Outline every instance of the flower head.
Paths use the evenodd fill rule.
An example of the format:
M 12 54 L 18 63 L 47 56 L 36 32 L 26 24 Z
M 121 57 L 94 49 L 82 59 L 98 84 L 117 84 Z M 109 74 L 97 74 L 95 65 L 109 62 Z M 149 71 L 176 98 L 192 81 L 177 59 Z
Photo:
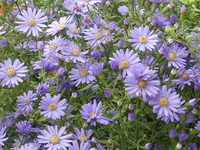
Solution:
M 27 143 L 23 145 L 22 145 L 19 150 L 38 150 L 40 148 L 38 146 L 33 143 Z
M 59 130 L 57 124 L 56 126 L 47 126 L 47 130 L 43 130 L 41 131 L 42 135 L 39 135 L 38 138 L 38 143 L 45 144 L 44 147 L 47 148 L 49 149 L 47 150 L 59 150 L 61 149 L 68 150 L 65 148 L 70 146 L 70 144 L 68 143 L 73 142 L 69 139 L 72 138 L 73 134 L 71 134 L 63 135 L 65 131 L 66 127 L 61 127 Z
M 113 54 L 114 58 L 110 58 L 110 59 L 109 63 L 111 64 L 111 68 L 116 68 L 112 65 L 117 64 L 119 64 L 119 69 L 122 69 L 123 70 L 122 75 L 122 77 L 126 77 L 125 76 L 130 74 L 130 68 L 140 61 L 140 60 L 137 53 L 134 53 L 133 50 L 126 49 L 126 51 L 124 51 L 121 49 L 119 50 L 117 50 L 116 53 Z
M 92 62 L 87 62 L 81 65 L 77 64 L 76 67 L 77 65 L 77 69 L 75 69 L 73 68 L 70 72 L 70 76 L 68 77 L 72 80 L 74 80 L 74 85 L 75 83 L 77 87 L 80 83 L 87 83 L 87 84 L 95 80 L 95 77 L 89 73 L 90 69 L 90 67 L 92 64 Z
M 153 106 L 153 112 L 156 113 L 157 113 L 159 119 L 160 117 L 162 121 L 163 120 L 168 123 L 169 121 L 173 122 L 176 121 L 174 120 L 179 121 L 178 113 L 179 114 L 184 114 L 186 109 L 185 107 L 181 108 L 181 106 L 184 102 L 185 101 L 181 101 L 181 96 L 180 98 L 178 94 L 175 93 L 177 92 L 172 92 L 172 89 L 167 89 L 167 87 L 166 86 L 162 86 L 162 87 L 156 96 L 151 98 L 149 101 L 149 105 Z
M 91 136 L 93 132 L 93 130 L 89 129 L 90 130 L 85 130 L 82 128 L 79 130 L 78 128 L 74 128 L 75 132 L 74 137 L 74 139 L 82 141 L 86 141 L 89 140 L 89 139 Z
M 145 51 L 145 49 L 151 50 L 154 49 L 158 41 L 158 36 L 157 34 L 153 34 L 153 31 L 150 31 L 148 26 L 142 27 L 144 26 L 142 26 L 138 28 L 136 27 L 132 30 L 131 31 L 131 39 L 128 39 L 128 43 L 129 42 L 133 43 L 132 46 L 141 51 Z
M 6 134 L 5 132 L 4 134 L 6 127 L 2 127 L 1 129 L 0 127 L 0 149 L 1 149 L 3 145 L 4 147 L 4 143 L 2 142 L 4 142 L 9 138 L 5 138 Z
M 42 114 L 46 117 L 50 118 L 54 120 L 59 119 L 60 119 L 62 115 L 63 116 L 65 115 L 64 111 L 67 107 L 66 99 L 60 100 L 61 95 L 60 94 L 56 95 L 53 98 L 48 92 L 45 97 L 44 95 L 42 98 L 42 100 L 39 105 L 39 108 L 42 109 L 41 115 Z
M 10 58 L 6 60 L 5 59 L 4 64 L 0 63 L 0 80 L 2 80 L 1 85 L 3 86 L 7 85 L 9 87 L 14 87 L 19 84 L 17 83 L 19 82 L 23 82 L 22 78 L 27 76 L 26 75 L 25 73 L 28 72 L 27 67 L 22 65 L 25 65 L 18 60 L 20 59 L 16 59 L 13 64 Z
M 101 108 L 102 104 L 102 102 L 99 102 L 97 105 L 96 100 L 94 100 L 94 103 L 91 103 L 91 102 L 87 104 L 85 104 L 82 106 L 82 110 L 80 111 L 82 115 L 83 118 L 87 120 L 88 123 L 89 121 L 90 125 L 95 126 L 96 126 L 96 122 L 107 125 L 108 124 L 112 121 L 108 118 L 103 116 L 103 109 Z
M 36 8 L 33 9 L 31 8 L 29 6 L 27 11 L 25 10 L 22 11 L 22 15 L 17 15 L 17 17 L 19 21 L 15 22 L 18 24 L 16 27 L 18 30 L 24 32 L 22 33 L 28 32 L 28 35 L 32 34 L 34 36 L 39 36 L 39 32 L 42 32 L 42 29 L 40 29 L 47 26 L 42 23 L 44 23 L 48 21 L 48 20 L 47 16 L 44 16 L 45 13 L 40 10 L 37 12 L 36 13 Z

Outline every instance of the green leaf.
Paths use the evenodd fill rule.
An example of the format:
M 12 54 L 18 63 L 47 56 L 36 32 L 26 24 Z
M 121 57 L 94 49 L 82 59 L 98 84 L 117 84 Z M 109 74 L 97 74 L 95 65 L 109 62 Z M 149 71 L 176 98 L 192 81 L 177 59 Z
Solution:
M 92 84 L 89 84 L 83 88 L 78 91 L 83 91 L 87 89 L 88 89 L 94 85 L 94 83 L 90 83 Z

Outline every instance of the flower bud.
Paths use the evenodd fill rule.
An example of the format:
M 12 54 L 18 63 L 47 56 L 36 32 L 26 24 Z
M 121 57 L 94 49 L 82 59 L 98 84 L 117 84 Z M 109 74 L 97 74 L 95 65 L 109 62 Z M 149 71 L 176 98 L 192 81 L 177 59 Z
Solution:
M 176 147 L 177 149 L 181 149 L 182 148 L 182 144 L 181 143 L 177 143 Z
M 152 147 L 152 143 L 149 142 L 145 144 L 145 146 L 146 150 L 150 150 Z

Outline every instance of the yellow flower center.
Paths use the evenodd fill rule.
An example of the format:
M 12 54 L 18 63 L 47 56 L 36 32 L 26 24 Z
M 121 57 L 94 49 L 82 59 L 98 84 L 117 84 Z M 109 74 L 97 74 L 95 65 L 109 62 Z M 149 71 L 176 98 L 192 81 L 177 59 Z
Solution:
M 32 18 L 28 20 L 28 25 L 31 26 L 35 26 L 36 24 L 36 20 Z
M 128 61 L 127 60 L 123 60 L 121 63 L 120 67 L 123 68 L 128 68 L 130 65 Z
M 49 109 L 52 111 L 56 109 L 57 107 L 58 106 L 54 103 L 52 103 L 49 105 Z
M 59 137 L 56 135 L 55 135 L 50 138 L 50 142 L 55 145 L 56 143 L 57 145 L 60 141 Z
M 190 74 L 184 73 L 181 75 L 181 79 L 184 81 L 185 81 L 189 80 L 190 76 L 188 75 Z
M 87 138 L 85 135 L 81 135 L 80 137 L 79 135 L 80 140 L 84 141 L 88 139 Z
M 90 118 L 94 116 L 94 112 L 90 112 L 89 114 Z
M 16 75 L 16 71 L 12 68 L 7 69 L 7 72 L 6 72 L 9 77 L 12 77 Z
M 85 2 L 89 2 L 91 0 L 85 0 Z
M 80 52 L 77 48 L 73 48 L 71 51 L 71 53 L 73 56 L 77 56 L 81 53 Z
M 147 37 L 145 36 L 140 36 L 139 41 L 141 41 L 139 42 L 143 44 L 147 43 Z
M 56 75 L 55 74 L 53 71 L 50 71 L 48 74 L 48 76 L 52 77 Z
M 138 83 L 137 83 L 140 88 L 146 88 L 147 84 L 147 81 L 143 80 L 139 80 Z
M 102 38 L 102 33 L 101 32 L 97 32 L 95 35 L 95 39 L 98 40 Z
M 84 77 L 88 75 L 88 71 L 85 67 L 84 69 L 80 70 L 80 72 L 79 72 L 82 77 Z
M 25 100 L 24 98 L 24 103 L 27 105 L 31 104 L 30 103 L 30 98 L 26 98 Z
M 57 47 L 58 46 L 54 43 L 52 43 L 49 45 L 49 49 L 52 51 L 56 49 Z
M 160 98 L 159 102 L 161 106 L 168 106 L 168 100 L 166 98 L 162 97 L 163 98 Z
M 59 24 L 58 23 L 57 28 L 60 29 L 64 28 L 64 24 Z
M 168 54 L 169 59 L 174 61 L 175 59 L 176 61 L 177 57 L 175 53 L 172 52 Z
M 72 28 L 71 31 L 73 34 L 78 34 L 79 32 L 80 31 L 76 28 Z

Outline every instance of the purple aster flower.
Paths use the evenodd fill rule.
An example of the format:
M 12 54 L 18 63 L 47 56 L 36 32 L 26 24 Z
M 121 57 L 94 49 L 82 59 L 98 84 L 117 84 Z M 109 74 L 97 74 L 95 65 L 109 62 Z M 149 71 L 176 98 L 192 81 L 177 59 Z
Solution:
M 196 143 L 190 143 L 188 147 L 188 150 L 198 150 Z
M 87 140 L 87 142 L 81 141 L 80 146 L 79 145 L 77 141 L 75 140 L 73 140 L 72 145 L 69 146 L 69 150 L 96 150 L 96 148 L 91 148 L 90 149 L 91 145 Z
M 47 150 L 60 150 L 62 149 L 67 150 L 66 147 L 69 147 L 71 142 L 73 141 L 69 139 L 71 139 L 73 135 L 74 134 L 64 134 L 65 132 L 66 127 L 62 126 L 59 130 L 57 124 L 56 126 L 47 126 L 47 130 L 43 130 L 41 131 L 42 135 L 39 135 L 38 138 L 38 143 L 45 144 L 44 147 L 47 148 L 49 149 Z
M 119 69 L 119 62 L 116 60 L 110 60 L 109 62 L 111 69 L 115 70 Z
M 174 138 L 178 136 L 178 132 L 174 129 L 170 129 L 169 133 L 169 137 L 172 138 Z
M 136 117 L 136 114 L 134 113 L 128 113 L 128 120 L 130 121 L 134 121 Z
M 104 90 L 104 94 L 106 98 L 110 98 L 112 95 L 111 91 L 109 89 L 105 89 L 107 90 Z
M 64 38 L 61 36 L 55 36 L 54 39 L 53 39 L 49 41 L 47 41 L 47 45 L 46 43 L 44 50 L 44 54 L 42 55 L 47 56 L 51 53 L 58 53 L 58 51 L 63 50 L 66 46 L 67 44 L 68 46 L 68 41 Z
M 87 42 L 87 44 L 91 45 L 92 49 L 93 48 L 98 45 L 103 44 L 105 44 L 106 43 L 105 38 L 107 34 L 107 31 L 106 30 L 102 30 L 98 29 L 97 25 L 95 24 L 93 28 L 92 26 L 89 30 L 85 30 L 85 32 L 82 32 L 85 34 L 84 38 Z
M 101 109 L 102 103 L 103 102 L 100 102 L 97 104 L 95 99 L 93 103 L 91 103 L 91 102 L 87 104 L 85 104 L 82 106 L 82 110 L 80 111 L 82 115 L 83 118 L 86 119 L 89 124 L 90 122 L 90 125 L 95 126 L 96 126 L 96 124 L 97 122 L 103 124 L 107 125 L 108 124 L 112 121 L 108 118 L 104 116 L 103 117 L 103 112 L 104 112 L 102 108 Z
M 66 32 L 69 37 L 73 38 L 74 36 L 74 38 L 79 37 L 83 37 L 79 34 L 81 33 L 81 29 L 82 28 L 78 27 L 77 26 L 74 22 L 72 23 L 67 25 L 67 31 Z
M 142 27 L 144 26 L 142 26 L 138 28 L 134 27 L 134 29 L 130 31 L 131 35 L 130 35 L 132 39 L 128 39 L 128 43 L 129 42 L 133 43 L 132 46 L 141 51 L 145 51 L 145 49 L 151 50 L 154 49 L 157 44 L 158 40 L 158 36 L 157 34 L 153 34 L 153 31 L 150 31 L 148 26 Z
M 6 39 L 2 39 L 0 42 L 0 46 L 3 47 L 7 45 L 8 43 Z
M 84 63 L 86 62 L 86 56 L 85 56 L 88 52 L 88 50 L 86 51 L 81 52 L 81 50 L 79 46 L 73 42 L 69 42 L 68 44 L 61 52 L 64 56 L 65 57 L 67 58 L 65 59 L 69 59 L 75 63 L 78 61 Z
M 23 82 L 22 78 L 27 76 L 26 75 L 25 73 L 28 72 L 27 67 L 23 65 L 25 64 L 23 63 L 22 63 L 17 59 L 12 63 L 11 59 L 10 58 L 6 60 L 5 59 L 4 64 L 0 63 L 0 80 L 2 80 L 1 85 L 3 86 L 7 85 L 10 89 L 10 87 L 14 87 L 19 84 L 17 83 L 19 82 Z
M 47 16 L 44 16 L 45 13 L 40 10 L 37 12 L 36 13 L 36 8 L 32 9 L 29 7 L 28 6 L 28 10 L 23 10 L 21 14 L 23 15 L 17 15 L 17 18 L 20 20 L 16 22 L 18 25 L 16 27 L 18 30 L 24 32 L 22 33 L 28 32 L 28 35 L 32 34 L 34 36 L 39 36 L 39 32 L 42 32 L 42 29 L 40 29 L 47 26 L 42 23 L 44 23 L 48 21 L 48 20 Z
M 126 77 L 125 76 L 130 74 L 130 68 L 140 61 L 140 60 L 137 53 L 135 53 L 135 55 L 133 50 L 129 51 L 129 49 L 126 49 L 126 51 L 124 51 L 121 49 L 119 50 L 117 50 L 116 53 L 113 53 L 114 58 L 108 58 L 110 59 L 109 63 L 111 64 L 111 62 L 116 61 L 117 63 L 118 65 L 119 63 L 119 69 L 122 69 L 123 70 L 122 75 L 122 77 Z
M 1 129 L 0 127 L 0 148 L 1 150 L 3 145 L 4 147 L 4 142 L 9 138 L 5 138 L 6 134 L 5 131 L 6 127 L 2 127 Z
M 197 99 L 195 98 L 192 99 L 188 101 L 190 102 L 187 102 L 191 105 L 189 106 L 196 106 L 197 102 Z
M 37 100 L 37 97 L 35 92 L 34 94 L 32 90 L 29 90 L 28 93 L 25 93 L 24 91 L 23 95 L 17 97 L 17 109 L 19 109 L 23 112 L 26 111 L 24 112 L 28 112 L 32 110 L 33 108 L 33 101 Z
M 191 123 L 193 123 L 194 119 L 192 112 L 187 113 L 189 114 L 182 114 L 180 117 L 180 121 L 184 122 L 185 125 L 187 125 Z
M 128 7 L 124 5 L 118 7 L 118 11 L 121 15 L 125 15 L 128 11 Z
M 169 23 L 167 16 L 166 18 L 163 13 L 162 15 L 159 10 L 160 9 L 156 9 L 154 13 L 153 20 L 152 18 L 151 24 L 154 26 L 159 26 L 165 28 L 165 27 L 170 25 L 170 21 Z
M 75 132 L 74 137 L 75 140 L 85 141 L 89 140 L 89 139 L 91 136 L 93 132 L 94 131 L 90 129 L 88 130 L 84 130 L 82 127 L 80 131 L 78 128 L 74 128 Z
M 16 130 L 20 133 L 25 134 L 29 134 L 31 131 L 31 125 L 29 121 L 21 121 L 17 123 L 16 124 L 17 128 L 19 128 Z
M 179 140 L 184 141 L 188 138 L 188 134 L 184 132 L 181 132 L 179 135 Z
M 40 148 L 38 146 L 33 143 L 27 143 L 23 145 L 22 145 L 19 150 L 38 150 Z
M 95 59 L 101 58 L 101 54 L 102 55 L 100 51 L 95 50 L 91 52 L 91 56 Z
M 163 150 L 163 148 L 161 146 L 157 145 L 155 145 L 154 150 Z
M 37 93 L 40 95 L 44 95 L 48 92 L 49 86 L 47 83 L 39 83 L 38 87 L 37 88 Z
M 195 127 L 196 130 L 200 131 L 200 121 L 198 121 Z M 198 137 L 200 137 L 200 133 L 199 132 Z
M 176 24 L 177 18 L 176 14 L 172 14 L 170 17 L 170 22 L 174 24 L 175 22 Z
M 200 82 L 195 82 L 194 88 L 196 89 L 194 90 L 200 90 Z
M 152 147 L 152 143 L 149 142 L 145 144 L 145 146 L 146 150 L 150 150 Z
M 101 74 L 103 70 L 104 65 L 105 64 L 96 62 L 90 66 L 90 71 L 89 71 L 92 75 L 97 76 Z
M 67 17 L 61 17 L 59 21 L 54 21 L 49 25 L 47 26 L 49 27 L 46 31 L 47 35 L 54 35 L 65 28 L 70 22 L 71 24 L 73 17 L 72 19 L 69 15 L 68 19 Z
M 190 87 L 192 81 L 193 83 L 194 80 L 194 75 L 195 77 L 193 70 L 192 69 L 184 70 L 186 69 L 182 69 L 180 70 L 179 71 L 179 77 L 180 78 L 171 80 L 176 83 L 177 86 L 178 84 L 178 89 L 179 87 L 182 91 L 184 89 L 185 85 L 189 85 Z
M 60 100 L 61 95 L 60 94 L 56 95 L 53 98 L 48 92 L 45 97 L 44 95 L 42 98 L 42 100 L 39 105 L 39 108 L 42 109 L 42 112 L 40 113 L 46 117 L 50 118 L 54 120 L 59 119 L 66 114 L 65 113 L 64 111 L 67 107 L 66 99 L 64 99 Z
M 158 86 L 160 85 L 160 81 L 155 79 L 157 76 L 153 70 L 149 70 L 149 67 L 147 67 L 142 64 L 138 63 L 139 64 L 135 64 L 130 70 L 131 74 L 126 77 L 125 82 L 126 90 L 131 97 L 134 97 L 138 92 L 142 94 L 144 100 L 145 100 L 147 96 L 153 96 L 157 94 L 159 90 Z
M 120 48 L 124 46 L 124 40 L 122 40 L 120 39 L 117 44 L 118 47 Z
M 69 77 L 71 81 L 72 80 L 73 80 L 75 85 L 77 86 L 81 83 L 84 84 L 82 83 L 86 83 L 88 84 L 96 79 L 95 78 L 95 77 L 88 72 L 90 72 L 89 68 L 91 67 L 92 63 L 93 62 L 87 62 L 81 65 L 77 64 L 76 67 L 77 65 L 77 69 L 71 69 Z
M 173 66 L 177 69 L 184 68 L 186 64 L 186 59 L 185 59 L 188 55 L 187 50 L 186 52 L 186 47 L 181 47 L 176 43 L 172 43 L 168 48 L 165 44 L 162 48 L 163 50 L 163 55 L 168 61 L 168 67 Z
M 163 120 L 168 123 L 169 121 L 174 122 L 175 120 L 178 121 L 180 120 L 178 116 L 180 114 L 184 114 L 186 109 L 185 107 L 183 108 L 181 108 L 181 105 L 186 101 L 181 101 L 181 97 L 179 97 L 179 96 L 176 92 L 172 92 L 172 89 L 167 89 L 167 87 L 166 86 L 162 86 L 162 87 L 156 96 L 151 98 L 149 101 L 149 105 L 153 106 L 153 112 L 156 113 L 157 113 L 158 117 L 157 116 L 158 120 L 160 117 L 162 121 Z

